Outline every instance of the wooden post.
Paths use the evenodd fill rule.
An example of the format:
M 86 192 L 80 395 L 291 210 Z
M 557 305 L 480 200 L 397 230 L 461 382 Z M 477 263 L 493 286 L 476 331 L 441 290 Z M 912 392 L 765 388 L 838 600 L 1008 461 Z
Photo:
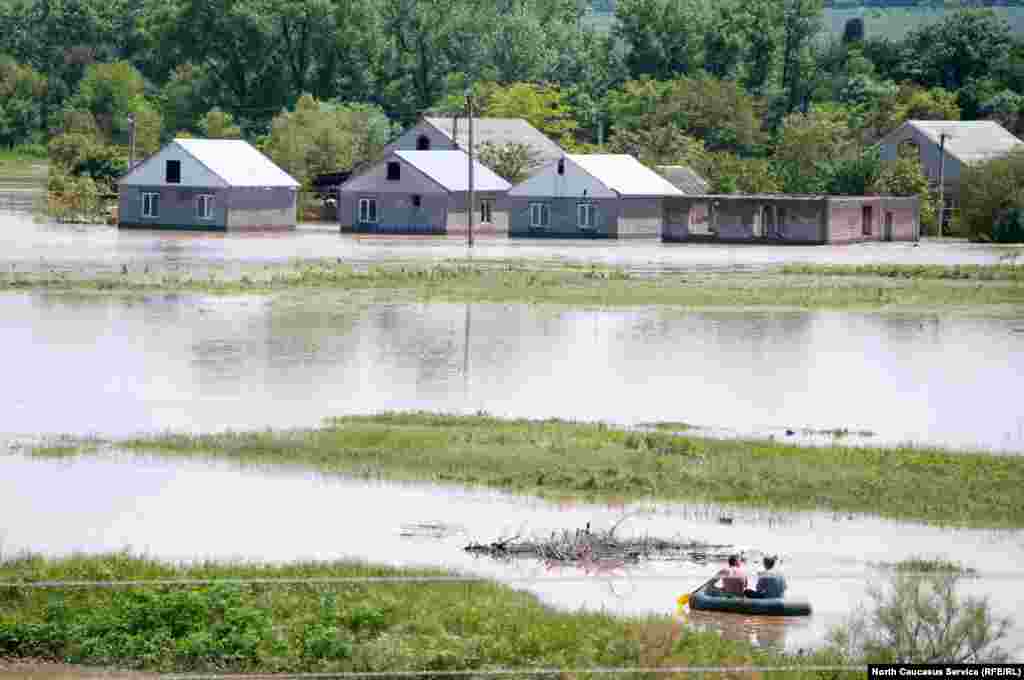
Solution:
M 128 169 L 129 173 L 133 169 L 135 152 L 135 118 L 133 114 L 129 114 L 128 117 L 130 137 L 129 144 L 129 162 Z
M 940 132 L 940 150 L 939 169 L 938 192 L 938 237 L 942 237 L 943 226 L 944 208 L 944 146 L 946 139 L 949 135 L 945 132 Z

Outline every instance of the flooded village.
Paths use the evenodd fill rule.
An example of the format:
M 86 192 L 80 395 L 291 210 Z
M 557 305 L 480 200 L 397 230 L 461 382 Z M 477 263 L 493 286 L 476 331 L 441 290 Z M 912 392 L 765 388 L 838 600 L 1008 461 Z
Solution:
M 421 3 L 284 3 L 273 8 L 241 1 L 222 17 L 189 0 L 133 8 L 80 0 L 83 15 L 36 0 L 19 0 L 0 10 L 0 366 L 7 387 L 0 395 L 0 680 L 111 678 L 574 677 L 863 678 L 868 664 L 1024 662 L 1024 183 L 1024 101 L 1013 73 L 1019 40 L 993 11 L 961 8 L 909 32 L 892 54 L 852 19 L 836 39 L 817 34 L 822 3 L 758 0 L 745 11 L 662 0 L 612 3 L 613 29 L 593 29 L 593 7 L 458 0 L 442 22 Z M 931 44 L 962 45 L 979 25 L 994 45 L 988 61 L 949 57 L 971 75 L 956 83 Z M 480 54 L 450 50 L 458 26 L 473 25 Z M 284 58 L 239 63 L 235 49 Z

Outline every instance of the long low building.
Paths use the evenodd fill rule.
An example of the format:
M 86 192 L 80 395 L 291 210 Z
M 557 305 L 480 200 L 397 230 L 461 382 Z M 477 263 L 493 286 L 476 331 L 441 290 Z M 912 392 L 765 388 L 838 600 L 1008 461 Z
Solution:
M 918 241 L 920 234 L 920 201 L 918 197 L 795 195 L 771 194 L 751 195 L 730 194 L 726 195 L 695 195 L 665 199 L 665 226 L 662 239 L 667 242 L 697 242 L 704 241 L 791 244 L 838 244 L 871 241 Z

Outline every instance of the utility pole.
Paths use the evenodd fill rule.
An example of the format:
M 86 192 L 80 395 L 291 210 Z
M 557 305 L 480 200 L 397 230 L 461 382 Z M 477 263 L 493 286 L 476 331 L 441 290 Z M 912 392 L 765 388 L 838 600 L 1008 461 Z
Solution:
M 129 160 L 128 169 L 129 173 L 133 169 L 135 152 L 135 137 L 136 123 L 134 115 L 130 113 L 127 118 L 129 125 L 130 140 L 129 147 Z
M 938 237 L 942 237 L 943 226 L 944 206 L 944 147 L 946 139 L 951 135 L 943 130 L 940 134 L 940 149 L 939 168 L 938 191 Z
M 472 92 L 468 87 L 466 93 L 466 100 L 468 120 L 468 196 L 467 226 L 468 246 L 471 249 L 473 245 L 473 232 L 474 188 L 474 171 L 473 158 L 474 154 L 473 123 Z

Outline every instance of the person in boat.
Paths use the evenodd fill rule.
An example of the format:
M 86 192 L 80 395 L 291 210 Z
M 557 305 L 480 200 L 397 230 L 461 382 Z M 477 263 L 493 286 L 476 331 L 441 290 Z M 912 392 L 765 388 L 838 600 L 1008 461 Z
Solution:
M 774 556 L 765 556 L 763 560 L 764 570 L 757 574 L 756 590 L 745 589 L 744 595 L 749 598 L 763 599 L 784 597 L 787 585 L 784 575 L 774 568 L 778 558 Z
M 718 572 L 717 576 L 721 581 L 722 585 L 720 590 L 725 593 L 742 596 L 747 588 L 749 577 L 738 555 L 731 555 L 728 559 L 728 567 L 724 568 Z

